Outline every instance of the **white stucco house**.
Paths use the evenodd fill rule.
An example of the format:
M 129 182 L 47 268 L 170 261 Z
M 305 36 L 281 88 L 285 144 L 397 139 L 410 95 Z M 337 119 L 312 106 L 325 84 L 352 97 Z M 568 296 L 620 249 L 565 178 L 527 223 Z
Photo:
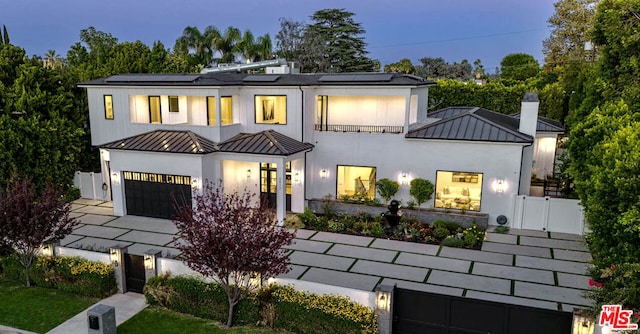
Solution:
M 227 191 L 247 189 L 258 193 L 277 209 L 278 218 L 283 219 L 287 211 L 302 212 L 308 200 L 322 198 L 328 194 L 338 198 L 345 195 L 375 196 L 375 182 L 385 177 L 402 183 L 397 197 L 406 203 L 410 200 L 408 183 L 414 178 L 428 179 L 436 185 L 434 199 L 422 206 L 454 210 L 476 211 L 489 214 L 490 223 L 499 215 L 510 216 L 513 196 L 528 193 L 534 161 L 546 161 L 555 153 L 555 139 L 562 128 L 544 128 L 544 120 L 538 119 L 538 95 L 526 94 L 520 114 L 516 118 L 481 108 L 453 107 L 427 114 L 429 86 L 436 83 L 411 75 L 384 73 L 298 74 L 281 73 L 273 74 L 208 73 L 163 75 L 141 74 L 119 75 L 78 84 L 87 89 L 90 115 L 92 144 L 100 148 L 103 178 L 110 192 L 116 216 L 128 214 L 169 218 L 173 212 L 171 193 L 189 198 L 208 180 L 222 180 Z M 553 153 L 539 148 L 538 136 L 553 138 Z

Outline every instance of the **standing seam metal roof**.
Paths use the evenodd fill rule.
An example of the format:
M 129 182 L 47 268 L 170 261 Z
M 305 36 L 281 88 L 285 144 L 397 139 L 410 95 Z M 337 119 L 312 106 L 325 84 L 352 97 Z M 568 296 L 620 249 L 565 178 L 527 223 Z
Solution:
M 190 131 L 160 130 L 156 130 L 151 132 L 146 133 L 107 143 L 100 147 L 107 148 L 125 150 L 179 153 L 202 154 L 211 153 L 217 151 L 216 144 L 213 142 Z
M 255 134 L 245 133 L 241 133 L 219 144 L 220 152 L 257 154 L 272 155 L 289 155 L 304 151 L 311 150 L 314 146 L 309 143 L 304 143 L 279 133 L 273 130 L 267 130 Z

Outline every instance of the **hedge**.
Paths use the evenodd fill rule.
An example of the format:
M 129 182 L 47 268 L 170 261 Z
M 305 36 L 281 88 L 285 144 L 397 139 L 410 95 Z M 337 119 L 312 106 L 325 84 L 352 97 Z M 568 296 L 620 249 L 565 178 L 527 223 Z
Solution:
M 288 286 L 270 285 L 240 302 L 234 314 L 234 324 L 261 324 L 297 333 L 377 333 L 376 314 L 367 307 L 352 302 L 346 297 L 331 295 L 319 295 L 297 291 Z M 181 276 L 158 276 L 149 280 L 145 286 L 144 292 L 149 304 L 162 306 L 172 310 L 200 317 L 216 320 L 225 323 L 228 312 L 228 303 L 224 291 L 218 283 L 207 283 L 197 278 Z
M 110 264 L 106 264 L 90 261 L 79 257 L 45 256 L 39 256 L 30 269 L 31 284 L 42 287 L 57 289 L 63 291 L 81 295 L 101 298 L 112 295 L 117 291 L 117 287 L 114 270 Z M 23 282 L 25 281 L 25 271 L 23 266 L 15 256 L 7 256 L 0 260 L 4 277 L 13 280 Z

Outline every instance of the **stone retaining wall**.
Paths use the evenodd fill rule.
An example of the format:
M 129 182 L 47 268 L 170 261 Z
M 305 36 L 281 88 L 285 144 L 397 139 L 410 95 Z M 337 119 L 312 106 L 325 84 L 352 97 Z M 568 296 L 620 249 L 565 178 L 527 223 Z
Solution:
M 441 219 L 447 221 L 454 222 L 465 228 L 471 227 L 474 223 L 480 228 L 484 230 L 488 227 L 489 214 L 480 213 L 465 213 L 465 214 L 435 210 L 411 210 L 403 207 L 400 212 L 405 215 L 409 215 L 417 218 L 428 224 L 436 220 Z M 365 212 L 375 216 L 384 213 L 388 209 L 385 207 L 380 207 L 346 203 L 335 201 L 330 201 L 331 208 L 334 212 L 345 213 L 351 215 L 357 215 L 358 213 Z M 319 214 L 324 214 L 324 209 L 325 201 L 320 199 L 312 199 L 308 201 L 308 206 L 312 212 Z

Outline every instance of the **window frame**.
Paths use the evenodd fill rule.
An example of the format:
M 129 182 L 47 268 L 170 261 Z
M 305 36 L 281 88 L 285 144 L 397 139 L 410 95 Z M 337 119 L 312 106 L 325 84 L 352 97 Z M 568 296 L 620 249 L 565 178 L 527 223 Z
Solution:
M 103 103 L 105 112 L 104 116 L 106 120 L 114 120 L 115 117 L 113 107 L 113 95 L 109 94 L 105 94 L 104 96 L 103 94 Z M 107 98 L 109 98 L 110 102 L 110 107 L 107 106 Z M 110 111 L 110 118 L 109 115 L 109 109 Z
M 231 95 L 226 95 L 224 96 L 220 96 L 220 100 L 221 112 L 220 111 L 221 118 L 220 125 L 225 126 L 223 125 L 228 125 L 233 124 L 233 96 Z M 225 123 L 224 121 L 225 117 L 224 116 L 223 99 L 229 99 L 230 101 L 230 110 L 229 110 L 231 114 L 230 122 L 229 123 Z
M 179 97 L 177 96 L 168 96 L 169 113 L 170 112 L 180 112 L 179 101 Z M 175 104 L 176 109 L 174 111 L 172 104 L 172 99 L 174 99 L 175 97 L 176 106 Z
M 371 168 L 375 170 L 376 175 L 376 179 L 372 186 L 374 186 L 372 198 L 368 198 L 371 200 L 375 198 L 376 196 L 376 191 L 375 184 L 377 180 L 378 175 L 376 166 L 372 166 L 352 165 L 348 165 L 338 164 L 337 166 L 336 164 L 335 175 L 336 181 L 335 185 L 336 195 L 336 199 L 340 199 L 340 195 L 341 196 L 345 195 L 352 196 L 354 195 L 344 194 L 340 194 L 338 190 L 339 175 L 339 171 L 340 167 L 352 167 L 367 168 Z M 370 179 L 369 182 L 371 181 Z
M 215 111 L 216 101 L 216 96 L 206 96 L 206 102 L 205 100 L 206 105 L 207 117 L 207 125 L 210 126 L 216 126 L 217 124 L 216 109 Z M 215 122 L 216 123 L 212 124 L 211 123 L 210 113 L 211 111 L 209 107 L 210 105 L 209 103 L 209 99 L 213 99 L 213 104 L 214 108 L 213 113 L 214 111 L 213 119 Z
M 433 207 L 437 209 L 468 211 L 477 212 L 481 212 L 482 208 L 483 197 L 484 175 L 486 173 L 480 172 L 465 171 L 455 170 L 436 170 L 434 186 Z M 479 201 L 477 210 L 470 208 L 464 208 L 462 209 L 453 207 L 449 207 L 449 208 L 444 205 L 441 207 L 436 206 L 438 198 L 438 192 L 440 191 L 438 187 L 438 174 L 441 172 L 448 173 L 452 174 L 450 182 L 455 182 L 458 184 L 464 184 L 470 192 L 472 187 L 468 185 L 478 185 L 477 187 L 473 187 L 473 189 L 480 189 L 479 197 Z M 476 182 L 454 181 L 454 178 L 459 177 L 461 175 L 473 177 L 471 174 L 476 174 Z M 470 194 L 466 196 L 470 198 Z M 459 187 L 465 187 L 460 185 Z M 471 203 L 470 199 L 469 206 Z
M 157 95 L 149 95 L 148 98 L 149 119 L 149 123 L 152 124 L 162 124 L 162 108 L 161 97 Z M 153 121 L 153 115 L 152 111 L 151 100 L 153 98 L 157 98 L 158 100 L 158 105 L 159 111 L 158 109 L 159 122 L 155 123 Z
M 287 98 L 288 96 L 285 94 L 276 95 L 266 94 L 255 94 L 254 97 L 254 123 L 256 124 L 279 125 L 287 125 L 288 121 Z M 258 122 L 258 108 L 257 101 L 258 97 L 284 97 L 284 103 L 285 107 L 284 109 L 285 115 L 284 119 L 285 119 L 284 123 L 269 123 L 264 121 L 264 118 L 262 122 Z M 275 115 L 275 110 L 276 106 L 274 102 L 274 119 L 276 118 Z

